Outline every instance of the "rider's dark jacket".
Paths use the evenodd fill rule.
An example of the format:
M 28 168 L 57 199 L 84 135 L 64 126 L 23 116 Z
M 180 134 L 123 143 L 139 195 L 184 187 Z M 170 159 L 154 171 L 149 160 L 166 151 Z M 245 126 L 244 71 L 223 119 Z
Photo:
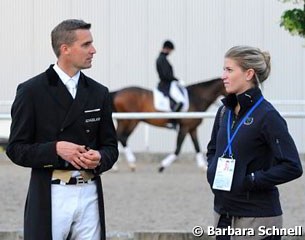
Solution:
M 232 216 L 251 217 L 268 217 L 281 215 L 282 213 L 277 185 L 296 179 L 302 175 L 302 168 L 297 150 L 294 142 L 288 131 L 287 126 L 285 121 L 278 112 L 269 102 L 264 99 L 258 106 L 241 127 L 238 132 L 232 143 L 233 158 L 236 160 L 231 191 L 216 190 L 212 188 L 217 166 L 218 158 L 222 156 L 227 145 L 227 122 L 229 110 L 233 110 L 238 102 L 241 107 L 238 117 L 233 115 L 233 122 L 231 132 L 235 130 L 238 124 L 248 111 L 258 100 L 262 95 L 260 88 L 253 88 L 237 96 L 235 94 L 229 95 L 222 100 L 225 107 L 224 111 L 219 108 L 215 120 L 212 132 L 211 140 L 208 144 L 207 155 L 208 166 L 207 177 L 209 183 L 215 196 L 214 201 L 214 210 L 218 213 Z
M 166 58 L 168 54 L 166 53 L 161 52 L 158 57 L 156 61 L 156 66 L 160 81 L 158 85 L 158 89 L 164 93 L 167 97 L 169 94 L 169 90 L 171 82 L 178 79 L 175 77 L 174 76 L 173 69 L 171 65 Z

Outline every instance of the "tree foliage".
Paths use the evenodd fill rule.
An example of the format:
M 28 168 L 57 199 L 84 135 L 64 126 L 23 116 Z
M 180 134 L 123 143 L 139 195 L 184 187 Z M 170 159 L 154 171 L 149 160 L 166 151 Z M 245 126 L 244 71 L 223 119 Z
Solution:
M 281 17 L 281 19 L 280 26 L 284 28 L 286 30 L 290 32 L 290 34 L 295 35 L 301 36 L 301 37 L 305 38 L 305 1 L 303 0 L 282 0 L 282 2 L 287 2 L 289 1 L 299 5 L 303 7 L 301 8 L 296 8 L 284 11 Z

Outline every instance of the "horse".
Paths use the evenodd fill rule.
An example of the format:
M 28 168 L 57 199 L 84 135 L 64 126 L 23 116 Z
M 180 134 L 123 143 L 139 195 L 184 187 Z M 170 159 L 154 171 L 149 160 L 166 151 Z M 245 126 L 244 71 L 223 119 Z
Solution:
M 112 104 L 113 112 L 159 112 L 154 108 L 153 97 L 153 91 L 138 87 L 127 87 L 120 90 L 111 92 L 110 93 Z M 208 108 L 218 97 L 226 94 L 222 79 L 220 78 L 216 78 L 211 80 L 201 82 L 186 86 L 189 98 L 189 112 L 202 112 L 207 110 Z M 180 152 L 182 144 L 187 134 L 190 134 L 196 153 L 196 158 L 197 166 L 202 169 L 206 169 L 207 165 L 199 146 L 197 134 L 197 128 L 201 123 L 203 119 L 197 119 L 177 119 L 175 120 L 178 125 L 178 133 L 176 143 L 176 148 L 174 152 L 163 159 L 159 168 L 159 172 L 161 172 L 173 162 L 176 160 Z M 168 127 L 168 124 L 173 120 L 169 119 L 117 119 L 117 128 L 116 128 L 118 140 L 124 148 L 125 156 L 131 170 L 134 171 L 136 167 L 135 163 L 136 161 L 135 155 L 127 145 L 127 140 L 136 127 L 139 122 L 142 121 L 155 126 L 162 127 Z

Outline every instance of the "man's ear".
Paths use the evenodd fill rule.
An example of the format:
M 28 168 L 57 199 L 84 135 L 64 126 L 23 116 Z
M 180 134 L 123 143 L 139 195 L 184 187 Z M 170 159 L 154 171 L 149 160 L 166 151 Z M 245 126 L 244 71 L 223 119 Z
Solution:
M 69 46 L 66 44 L 62 44 L 60 47 L 60 49 L 61 55 L 65 55 L 65 54 L 69 53 Z

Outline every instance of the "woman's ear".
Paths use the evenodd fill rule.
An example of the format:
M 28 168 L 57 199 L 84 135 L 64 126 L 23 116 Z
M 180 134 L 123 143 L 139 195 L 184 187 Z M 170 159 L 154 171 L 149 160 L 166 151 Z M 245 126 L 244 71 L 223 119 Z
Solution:
M 246 72 L 246 80 L 248 81 L 252 80 L 255 74 L 255 73 L 254 69 L 248 69 Z

